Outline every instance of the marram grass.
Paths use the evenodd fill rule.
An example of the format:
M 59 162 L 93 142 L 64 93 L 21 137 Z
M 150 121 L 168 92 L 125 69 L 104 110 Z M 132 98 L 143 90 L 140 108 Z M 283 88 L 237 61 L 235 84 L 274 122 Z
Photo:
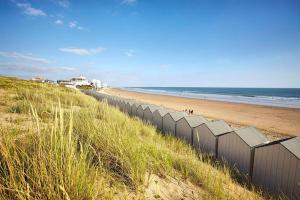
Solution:
M 130 118 L 105 102 L 98 102 L 94 99 L 79 92 L 61 87 L 4 77 L 0 77 L 0 112 L 16 117 L 23 116 L 22 121 L 17 120 L 0 124 L 0 198 L 5 199 L 139 199 L 144 199 L 145 183 L 146 174 L 155 174 L 161 177 L 171 176 L 181 180 L 188 180 L 205 191 L 203 199 L 263 199 L 262 195 L 254 189 L 248 189 L 238 184 L 231 178 L 229 170 L 222 165 L 211 165 L 209 160 L 202 159 L 191 147 L 183 142 L 171 137 L 165 137 L 155 131 L 154 127 L 145 124 L 139 120 Z

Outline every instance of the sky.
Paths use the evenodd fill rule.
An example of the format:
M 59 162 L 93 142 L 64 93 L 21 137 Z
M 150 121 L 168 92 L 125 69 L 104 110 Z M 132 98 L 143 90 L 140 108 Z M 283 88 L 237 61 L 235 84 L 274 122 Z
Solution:
M 178 86 L 213 87 L 300 87 L 300 0 L 294 0 L 149 0 L 42 0 L 0 0 L 0 75 L 15 76 L 28 79 L 38 75 L 52 80 L 63 79 L 68 79 L 75 76 L 83 75 L 90 79 L 99 79 L 112 86 Z

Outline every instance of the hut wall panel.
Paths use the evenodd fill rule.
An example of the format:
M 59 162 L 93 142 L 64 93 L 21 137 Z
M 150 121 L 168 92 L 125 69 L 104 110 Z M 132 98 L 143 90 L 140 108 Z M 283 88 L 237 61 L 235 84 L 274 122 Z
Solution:
M 142 107 L 138 107 L 137 111 L 137 115 L 136 113 L 137 117 L 138 117 L 142 120 L 143 119 L 143 115 L 144 111 L 143 111 Z
M 131 108 L 130 104 L 127 103 L 125 106 L 126 113 L 129 115 L 131 115 Z
M 137 114 L 137 109 L 136 105 L 133 105 L 132 108 L 132 116 L 136 116 Z
M 276 144 L 275 146 L 274 144 L 274 148 L 276 145 L 276 147 L 278 150 L 277 156 L 275 161 L 274 159 L 274 162 L 276 162 L 276 168 L 275 173 L 276 175 L 274 179 L 274 187 L 276 191 L 279 191 L 280 187 L 281 178 L 280 174 L 282 173 L 283 165 L 283 159 L 284 153 L 283 149 L 284 150 L 280 144 Z M 267 147 L 271 149 L 272 149 L 272 146 Z M 265 178 L 267 178 L 266 176 Z
M 175 136 L 175 128 L 176 124 L 170 115 L 165 115 L 163 118 L 163 131 L 166 133 L 168 133 Z
M 290 155 L 290 163 L 285 163 L 289 165 L 288 177 L 288 181 L 286 194 L 289 194 L 291 198 L 292 196 L 292 195 L 294 191 L 293 191 L 295 183 L 295 179 L 294 179 L 296 175 L 297 160 L 295 156 L 291 154 Z
M 280 188 L 282 189 L 282 192 L 286 193 L 287 189 L 288 181 L 289 181 L 288 179 L 288 175 L 287 177 L 289 170 L 289 165 L 291 161 L 290 153 L 285 150 L 284 153 L 283 167 L 282 172 L 281 180 L 281 184 Z
M 269 186 L 270 190 L 274 192 L 275 191 L 277 190 L 276 180 L 277 172 L 278 174 L 277 168 L 279 149 L 279 145 L 274 145 L 273 148 L 271 164 L 269 165 L 271 165 L 270 170 L 270 176 L 268 178 Z M 270 147 L 269 149 L 271 149 Z
M 185 119 L 182 119 L 176 122 L 176 135 L 175 133 L 176 137 L 177 137 L 186 141 L 186 142 L 191 144 L 192 142 L 192 129 L 186 121 Z
M 297 199 L 297 196 L 299 199 L 300 195 L 300 160 L 298 160 L 297 163 L 296 173 L 294 183 L 294 187 L 293 191 L 294 191 L 293 195 L 294 199 Z
M 158 112 L 154 112 L 153 117 L 153 123 L 157 128 L 159 130 L 163 130 L 163 119 L 159 114 Z
M 251 153 L 250 149 L 239 137 L 232 133 L 231 133 L 223 135 L 219 139 L 219 153 L 220 157 L 223 157 L 223 159 L 227 160 L 228 164 L 232 166 L 237 166 L 235 167 L 241 171 L 241 172 L 245 174 L 249 174 L 250 172 L 250 167 L 249 169 L 251 157 Z
M 252 179 L 253 183 L 257 185 L 258 186 L 262 186 L 263 176 L 264 178 L 265 172 L 265 164 L 263 164 L 264 160 L 263 159 L 265 156 L 265 150 L 264 152 L 263 148 L 257 148 L 255 151 L 254 161 L 253 168 L 253 174 Z
M 146 109 L 144 112 L 144 121 L 151 123 L 152 123 L 152 119 L 153 115 L 149 109 Z
M 216 151 L 215 147 L 216 143 L 216 138 L 207 127 L 208 126 L 203 125 L 196 127 L 193 131 L 193 146 L 197 149 L 202 151 L 203 152 L 210 154 L 216 155 Z

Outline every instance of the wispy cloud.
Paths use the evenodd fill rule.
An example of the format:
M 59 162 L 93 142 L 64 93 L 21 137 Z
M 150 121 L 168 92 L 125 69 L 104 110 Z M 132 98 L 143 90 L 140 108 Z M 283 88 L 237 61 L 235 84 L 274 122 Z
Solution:
M 124 50 L 124 54 L 128 57 L 131 57 L 135 55 L 135 50 L 131 49 L 127 49 L 129 50 Z
M 70 28 L 80 30 L 84 30 L 88 31 L 88 29 L 79 25 L 77 21 L 71 21 L 70 23 L 69 21 L 69 26 Z
M 0 52 L 0 56 L 9 58 L 20 59 L 26 60 L 34 62 L 44 63 L 45 64 L 49 64 L 53 62 L 47 59 L 33 56 L 30 54 L 25 54 L 14 52 Z
M 106 50 L 105 48 L 101 47 L 96 48 L 92 49 L 77 48 L 75 47 L 70 47 L 66 48 L 61 48 L 59 49 L 60 51 L 74 54 L 79 55 L 91 55 L 95 54 L 100 53 Z
M 56 1 L 58 5 L 62 7 L 67 8 L 70 6 L 70 1 L 68 0 L 58 0 Z
M 43 10 L 35 8 L 32 7 L 30 3 L 21 3 L 14 1 L 13 1 L 17 6 L 18 7 L 23 10 L 23 11 L 26 15 L 35 16 L 45 16 L 47 15 Z
M 9 64 L 4 63 L 0 63 L 0 70 L 14 71 L 35 73 L 52 72 L 72 71 L 76 71 L 77 70 L 76 68 L 63 66 L 64 67 L 59 67 L 53 66 L 55 67 L 47 66 L 48 67 L 44 66 L 29 65 L 13 64 L 7 63 Z
M 72 28 L 76 28 L 78 24 L 78 22 L 76 21 L 73 21 L 69 22 L 69 27 Z
M 62 25 L 63 23 L 63 21 L 59 19 L 57 19 L 54 23 L 58 25 Z
M 128 5 L 132 5 L 138 2 L 136 1 L 138 0 L 123 0 L 122 3 L 123 4 Z

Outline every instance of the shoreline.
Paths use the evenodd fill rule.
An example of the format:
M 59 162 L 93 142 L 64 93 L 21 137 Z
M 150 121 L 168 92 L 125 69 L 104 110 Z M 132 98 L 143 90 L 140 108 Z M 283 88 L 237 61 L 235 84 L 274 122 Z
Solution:
M 190 98 L 200 100 L 208 100 L 222 102 L 229 102 L 234 103 L 247 104 L 265 106 L 284 108 L 291 108 L 300 109 L 300 105 L 298 101 L 298 98 L 294 97 L 292 97 L 288 100 L 287 101 L 287 97 L 272 96 L 252 96 L 232 95 L 220 94 L 198 93 L 190 93 L 184 92 L 180 93 L 176 92 L 164 91 L 156 90 L 158 91 L 152 90 L 146 90 L 142 88 L 128 88 L 124 87 L 126 88 L 116 88 L 119 89 L 124 90 L 132 92 L 137 92 L 149 94 L 159 95 L 176 96 L 174 97 Z M 282 101 L 284 98 L 285 102 Z M 255 98 L 254 100 L 252 99 Z
M 212 120 L 222 119 L 231 124 L 235 129 L 244 126 L 254 126 L 266 134 L 272 139 L 283 138 L 289 136 L 300 136 L 300 109 L 294 108 L 276 107 L 241 103 L 227 102 L 215 100 L 200 99 L 167 95 L 163 94 L 156 94 L 139 92 L 116 88 L 108 88 L 102 91 L 102 92 L 113 95 L 157 105 L 181 111 L 187 109 L 192 109 L 196 115 L 201 115 Z

